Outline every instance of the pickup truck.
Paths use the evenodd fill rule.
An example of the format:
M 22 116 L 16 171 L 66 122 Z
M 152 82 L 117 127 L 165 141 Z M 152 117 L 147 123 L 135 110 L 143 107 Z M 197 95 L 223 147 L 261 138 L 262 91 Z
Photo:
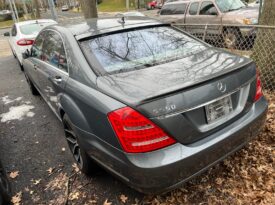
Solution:
M 235 47 L 243 41 L 247 39 L 255 39 L 256 35 L 255 29 L 251 25 L 258 24 L 258 18 L 259 12 L 257 8 L 249 7 L 240 0 L 180 0 L 176 1 L 169 1 L 165 3 L 159 13 L 160 20 L 170 23 L 191 24 L 191 33 L 194 34 L 201 34 L 201 35 L 205 33 L 205 26 L 195 26 L 198 25 L 209 25 L 207 32 L 207 36 L 213 38 L 218 36 L 222 37 L 226 47 Z M 224 26 L 226 25 L 233 25 L 231 26 Z

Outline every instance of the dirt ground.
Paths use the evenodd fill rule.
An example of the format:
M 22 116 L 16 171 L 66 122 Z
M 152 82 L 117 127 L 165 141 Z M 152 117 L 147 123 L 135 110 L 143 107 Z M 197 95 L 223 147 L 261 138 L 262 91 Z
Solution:
M 0 130 L 0 157 L 8 172 L 13 190 L 13 202 L 18 205 L 23 204 L 27 205 L 38 204 L 44 205 L 79 204 L 102 204 L 106 205 L 115 204 L 153 204 L 157 205 L 176 204 L 275 204 L 275 181 L 274 160 L 275 152 L 274 148 L 275 134 L 275 94 L 267 93 L 266 96 L 269 101 L 269 108 L 268 117 L 263 131 L 247 146 L 214 167 L 202 175 L 195 178 L 178 189 L 168 193 L 160 195 L 145 196 L 133 190 L 101 169 L 95 176 L 88 177 L 81 174 L 73 162 L 65 141 L 61 123 L 55 117 L 41 97 L 35 97 L 31 95 L 24 77 L 16 61 L 5 46 L 0 57 L 0 113 L 1 117 Z

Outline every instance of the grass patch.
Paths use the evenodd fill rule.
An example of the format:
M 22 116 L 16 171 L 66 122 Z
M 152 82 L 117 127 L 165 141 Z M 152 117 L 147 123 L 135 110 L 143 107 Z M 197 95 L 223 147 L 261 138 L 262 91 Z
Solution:
M 0 28 L 11 27 L 13 24 L 13 20 L 10 20 L 6 21 L 0 22 Z
M 14 23 L 13 20 L 7 20 L 9 21 L 4 21 L 0 22 L 0 29 L 3 28 L 7 27 L 11 27 Z M 25 21 L 24 17 L 22 17 L 18 19 L 21 21 L 19 22 L 24 21 Z
M 122 11 L 126 11 L 126 1 L 124 0 L 103 0 L 103 2 L 102 3 L 98 5 L 98 11 L 101 12 L 111 12 Z M 135 2 L 130 0 L 130 9 L 134 9 L 135 8 L 134 3 Z

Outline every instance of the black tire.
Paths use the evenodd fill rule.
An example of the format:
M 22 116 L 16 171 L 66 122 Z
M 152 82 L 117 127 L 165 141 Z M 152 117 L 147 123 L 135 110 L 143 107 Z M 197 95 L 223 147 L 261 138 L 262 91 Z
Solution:
M 68 145 L 69 148 L 72 154 L 75 161 L 82 173 L 87 174 L 85 175 L 90 175 L 96 171 L 98 167 L 87 154 L 83 148 L 81 146 L 79 142 L 79 138 L 73 128 L 73 125 L 67 114 L 64 114 L 63 119 L 63 123 L 65 135 Z
M 26 73 L 24 72 L 27 82 L 29 86 L 30 90 L 32 94 L 32 95 L 36 96 L 40 95 L 39 94 L 38 90 L 37 90 L 32 82 Z
M 9 182 L 7 178 L 6 172 L 5 172 L 1 163 L 0 161 L 0 205 L 5 205 L 10 204 L 11 197 L 10 193 L 11 195 L 11 188 Z
M 238 49 L 240 46 L 241 41 L 242 37 L 238 29 L 236 28 L 226 28 L 223 33 L 223 37 L 224 47 L 227 48 Z
M 20 69 L 23 73 L 24 70 L 24 67 L 23 66 L 19 61 L 18 59 L 18 63 L 20 67 Z

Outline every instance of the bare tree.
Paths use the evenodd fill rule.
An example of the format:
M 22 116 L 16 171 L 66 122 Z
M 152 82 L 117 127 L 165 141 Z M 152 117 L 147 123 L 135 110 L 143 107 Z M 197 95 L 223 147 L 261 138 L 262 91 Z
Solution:
M 40 9 L 38 0 L 33 0 L 34 8 L 36 9 L 36 13 L 35 14 L 36 18 L 41 18 L 40 11 Z
M 98 1 L 94 0 L 82 0 L 80 1 L 81 3 L 81 7 L 84 14 L 84 17 L 87 19 L 92 18 L 96 18 L 98 17 L 97 8 L 96 2 Z

